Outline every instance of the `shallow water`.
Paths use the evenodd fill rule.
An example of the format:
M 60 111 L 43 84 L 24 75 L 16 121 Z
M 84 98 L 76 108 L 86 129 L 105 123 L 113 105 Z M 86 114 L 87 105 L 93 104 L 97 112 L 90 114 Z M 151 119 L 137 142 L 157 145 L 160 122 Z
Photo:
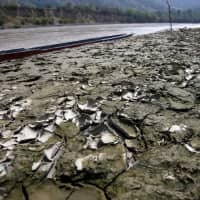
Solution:
M 25 48 L 36 47 L 36 46 L 52 44 L 65 42 L 83 39 L 94 37 L 104 36 L 123 33 L 132 33 L 138 35 L 151 33 L 168 29 L 170 25 L 162 23 L 163 24 L 155 23 L 153 24 L 149 23 L 144 24 L 118 24 L 96 25 L 72 25 L 64 26 L 42 27 L 32 28 L 10 29 L 0 30 L 0 50 L 5 50 L 19 48 Z M 184 27 L 193 28 L 200 27 L 200 24 L 174 24 L 175 29 Z

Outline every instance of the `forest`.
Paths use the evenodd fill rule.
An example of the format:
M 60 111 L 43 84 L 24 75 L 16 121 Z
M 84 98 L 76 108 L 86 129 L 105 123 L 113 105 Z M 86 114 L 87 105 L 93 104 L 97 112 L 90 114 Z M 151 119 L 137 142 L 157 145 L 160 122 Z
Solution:
M 168 22 L 168 11 L 144 11 L 133 9 L 127 9 L 113 8 L 99 7 L 92 5 L 73 5 L 69 3 L 64 6 L 55 8 L 48 7 L 46 8 L 38 8 L 26 6 L 8 5 L 0 5 L 0 27 L 5 28 L 13 27 L 18 28 L 23 26 L 44 25 L 51 25 L 74 24 L 84 24 L 107 23 L 157 23 Z M 192 9 L 182 10 L 172 9 L 172 18 L 173 22 L 180 23 L 200 23 L 200 9 Z

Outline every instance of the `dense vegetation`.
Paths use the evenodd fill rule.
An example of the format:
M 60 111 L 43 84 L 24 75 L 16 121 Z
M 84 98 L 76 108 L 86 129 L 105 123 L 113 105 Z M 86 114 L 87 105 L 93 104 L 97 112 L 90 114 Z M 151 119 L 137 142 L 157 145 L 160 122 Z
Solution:
M 105 6 L 103 7 L 114 7 L 127 9 L 128 8 L 133 8 L 141 10 L 147 9 L 145 10 L 160 10 L 166 8 L 166 0 L 0 0 L 0 4 L 12 3 L 16 3 L 16 2 L 20 5 L 31 6 L 43 8 L 49 6 L 54 7 L 59 6 L 63 6 L 67 3 L 71 3 L 75 5 L 78 5 L 82 4 L 87 5 L 92 4 L 99 7 Z M 171 0 L 172 6 L 173 7 L 177 9 L 186 9 L 200 7 L 200 1 L 198 0 Z
M 18 27 L 26 25 L 42 25 L 61 24 L 84 23 L 133 23 L 138 22 L 142 23 L 147 22 L 168 22 L 168 15 L 167 11 L 142 11 L 131 9 L 124 10 L 117 8 L 112 8 L 98 7 L 91 5 L 76 5 L 68 4 L 62 7 L 52 8 L 37 8 L 21 6 L 12 5 L 0 6 L 0 26 L 9 27 Z M 200 22 L 200 10 L 173 10 L 172 14 L 174 22 Z

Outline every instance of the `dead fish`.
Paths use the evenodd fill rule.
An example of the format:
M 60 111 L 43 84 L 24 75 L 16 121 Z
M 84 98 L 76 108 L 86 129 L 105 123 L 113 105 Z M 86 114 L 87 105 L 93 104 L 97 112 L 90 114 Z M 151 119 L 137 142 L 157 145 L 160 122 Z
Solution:
M 15 86 L 11 86 L 13 87 L 10 89 L 15 90 L 19 87 Z
M 134 93 L 132 92 L 126 92 L 126 93 L 122 95 L 122 99 L 126 100 L 131 101 L 134 99 Z
M 6 94 L 1 93 L 0 96 L 0 100 L 2 100 Z
M 2 131 L 1 134 L 1 135 L 3 139 L 7 139 L 12 138 L 13 134 L 14 133 L 10 130 L 4 130 L 6 131 Z
M 52 116 L 48 117 L 48 115 L 43 117 L 46 119 L 41 119 L 36 121 L 35 123 L 38 125 L 36 126 L 41 125 L 44 127 L 47 126 L 51 123 L 54 122 L 55 118 L 56 117 Z
M 45 112 L 48 114 L 54 114 L 56 112 L 57 108 L 58 107 L 54 106 L 50 108 Z
M 175 125 L 171 126 L 171 129 L 170 127 L 169 132 L 173 133 L 174 132 L 178 132 L 185 131 L 187 128 L 187 126 L 183 124 L 179 125 Z
M 76 100 L 74 96 L 68 96 L 67 99 L 65 106 L 65 108 L 71 108 L 76 104 Z
M 78 158 L 75 162 L 76 169 L 79 171 L 82 171 L 84 168 L 84 162 L 85 162 L 91 159 L 98 159 L 92 155 L 88 155 L 88 156 L 82 158 Z
M 86 104 L 78 104 L 78 108 L 82 111 L 85 112 L 92 113 L 97 111 L 99 106 L 98 105 L 96 101 L 91 99 L 89 99 Z
M 134 167 L 135 161 L 133 154 L 133 153 L 127 150 L 126 151 L 123 155 L 124 159 L 124 163 L 125 162 L 127 166 L 127 170 L 133 167 Z
M 37 171 L 47 172 L 47 173 L 46 177 L 50 179 L 54 178 L 54 177 L 56 170 L 55 168 L 57 160 L 60 156 L 62 152 L 62 142 L 58 142 L 50 148 L 45 150 L 44 149 L 44 154 L 43 158 L 42 158 L 38 161 L 33 163 L 32 167 L 32 171 Z
M 13 151 L 10 151 L 10 150 L 6 152 L 6 154 L 3 159 L 0 160 L 0 163 L 6 162 L 14 159 Z
M 47 179 L 54 179 L 56 171 L 56 163 L 53 163 L 50 167 L 48 171 Z
M 195 153 L 200 154 L 200 151 L 195 150 L 194 148 L 187 144 L 184 144 L 185 148 L 189 151 L 193 153 Z
M 82 171 L 85 167 L 85 165 L 83 164 L 90 162 L 90 161 L 93 162 L 95 161 L 96 162 L 104 160 L 106 156 L 106 153 L 99 153 L 97 154 L 91 154 L 81 158 L 78 158 L 75 162 L 75 164 L 77 171 Z
M 79 87 L 83 90 L 87 90 L 88 91 L 92 89 L 93 87 L 94 86 L 90 83 L 88 83 L 88 81 L 84 83 Z
M 86 90 L 88 86 L 89 85 L 83 84 L 82 84 L 80 88 L 83 90 Z
M 77 115 L 73 110 L 69 109 L 70 110 L 66 110 L 64 116 L 66 120 L 67 121 L 74 120 L 77 116 Z
M 32 140 L 35 140 L 37 138 L 38 134 L 38 132 L 28 126 L 26 126 L 21 130 L 20 134 L 16 135 L 17 137 L 17 142 L 24 142 Z
M 1 120 L 5 119 L 8 113 L 8 110 L 2 110 L 4 111 L 0 111 L 0 120 Z
M 56 109 L 55 115 L 58 117 L 63 117 L 64 113 L 64 111 L 60 109 L 58 109 L 57 111 Z
M 94 138 L 99 138 L 99 144 L 101 141 L 101 144 L 117 144 L 119 141 L 119 139 L 111 129 L 106 124 L 102 123 L 103 124 L 100 124 L 94 128 L 87 131 L 86 134 L 87 135 L 88 135 Z M 98 143 L 97 146 L 99 146 Z
M 50 148 L 45 150 L 44 151 L 45 157 L 50 161 L 52 161 L 60 149 L 62 145 L 62 143 L 60 142 L 58 142 Z
M 188 75 L 184 78 L 188 81 L 189 81 L 195 76 L 193 75 L 189 74 L 191 75 Z
M 48 163 L 43 162 L 45 163 L 42 163 L 42 164 L 39 169 L 39 171 L 44 172 L 49 172 L 49 171 L 51 168 L 53 164 L 54 163 L 49 162 L 51 163 L 46 162 Z
M 102 111 L 98 111 L 92 115 L 91 118 L 92 119 L 94 123 L 100 123 L 102 118 Z
M 0 143 L 0 147 L 1 145 L 4 149 L 11 150 L 12 150 L 16 147 L 14 146 L 18 144 L 15 139 L 11 139 L 3 143 Z
M 2 163 L 1 165 L 0 163 L 0 178 L 1 178 L 7 175 L 8 171 L 7 170 L 7 164 L 6 163 Z
M 54 132 L 56 128 L 54 124 L 51 124 L 44 128 L 45 131 L 52 133 Z
M 101 135 L 101 142 L 104 144 L 117 144 L 119 142 L 119 138 L 118 138 L 113 134 L 107 131 L 108 132 L 102 132 Z
M 45 143 L 53 136 L 52 133 L 46 132 L 42 133 L 38 136 L 40 137 L 37 137 L 37 140 L 42 143 Z
M 37 162 L 34 162 L 32 166 L 32 171 L 36 171 L 47 172 L 49 171 L 53 164 L 52 162 L 44 162 L 43 159 L 41 159 Z
M 189 68 L 185 70 L 186 75 L 187 74 L 185 78 L 185 80 L 190 81 L 192 78 L 193 80 L 194 74 L 193 76 L 194 70 L 193 69 L 189 69 Z
M 83 113 L 81 115 L 76 118 L 73 122 L 75 122 L 77 127 L 78 127 L 82 130 L 84 130 L 90 126 L 93 122 L 90 116 L 90 115 Z
M 11 113 L 11 117 L 16 118 L 19 114 L 19 113 L 23 111 L 24 109 L 24 108 L 20 106 L 22 105 L 12 105 L 10 108 Z
M 165 179 L 163 180 L 172 181 L 176 180 L 175 176 L 172 174 L 166 173 L 168 174 L 165 174 L 163 178 Z
M 13 118 L 16 118 L 20 112 L 21 112 L 27 108 L 27 107 L 31 105 L 32 101 L 31 99 L 24 99 L 26 100 L 22 100 L 18 101 L 11 105 L 10 109 L 11 115 Z
M 44 128 L 43 127 L 43 125 L 39 123 L 35 122 L 35 123 L 27 125 L 32 129 L 37 130 Z
M 190 74 L 194 72 L 194 70 L 190 68 L 188 68 L 184 71 L 188 74 Z
M 85 146 L 84 144 L 84 149 L 90 149 L 94 150 L 98 149 L 98 145 L 100 141 L 100 139 L 99 138 L 95 138 L 90 135 L 91 136 L 89 136 L 85 139 L 87 139 Z
M 122 95 L 122 99 L 130 101 L 134 101 L 142 98 L 143 97 L 145 96 L 143 95 L 140 88 L 138 87 L 136 87 L 134 91 L 135 92 L 129 91 L 126 92 Z
M 65 101 L 66 103 L 67 97 L 61 97 L 57 99 L 57 104 L 59 105 L 64 103 Z
M 188 84 L 187 80 L 186 82 L 185 80 L 181 85 L 182 87 L 186 87 Z
M 137 136 L 139 135 L 140 130 L 133 124 L 127 119 L 122 120 L 121 118 L 121 120 L 115 117 L 108 119 L 108 125 L 115 130 L 116 133 L 123 138 L 129 139 L 133 139 L 138 137 Z
M 56 117 L 55 123 L 58 127 L 59 126 L 65 121 L 63 117 Z
M 136 152 L 137 151 L 135 143 L 135 140 L 133 139 L 125 139 L 124 143 L 127 149 L 132 152 Z
M 32 171 L 34 171 L 38 170 L 42 163 L 42 160 L 44 159 L 40 159 L 39 161 L 33 163 L 32 167 Z

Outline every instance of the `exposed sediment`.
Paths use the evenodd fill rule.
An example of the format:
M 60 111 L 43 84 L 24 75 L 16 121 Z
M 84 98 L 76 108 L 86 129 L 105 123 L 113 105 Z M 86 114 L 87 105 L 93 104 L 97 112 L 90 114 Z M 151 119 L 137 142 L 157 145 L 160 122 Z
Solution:
M 188 199 L 195 200 L 200 198 L 200 128 L 199 124 L 200 114 L 200 30 L 182 30 L 172 33 L 166 32 L 130 38 L 121 40 L 86 46 L 74 49 L 68 49 L 61 52 L 49 53 L 14 61 L 0 63 L 0 165 L 0 199 L 13 200 L 31 200 L 35 199 L 42 200 L 117 200 L 148 199 Z

